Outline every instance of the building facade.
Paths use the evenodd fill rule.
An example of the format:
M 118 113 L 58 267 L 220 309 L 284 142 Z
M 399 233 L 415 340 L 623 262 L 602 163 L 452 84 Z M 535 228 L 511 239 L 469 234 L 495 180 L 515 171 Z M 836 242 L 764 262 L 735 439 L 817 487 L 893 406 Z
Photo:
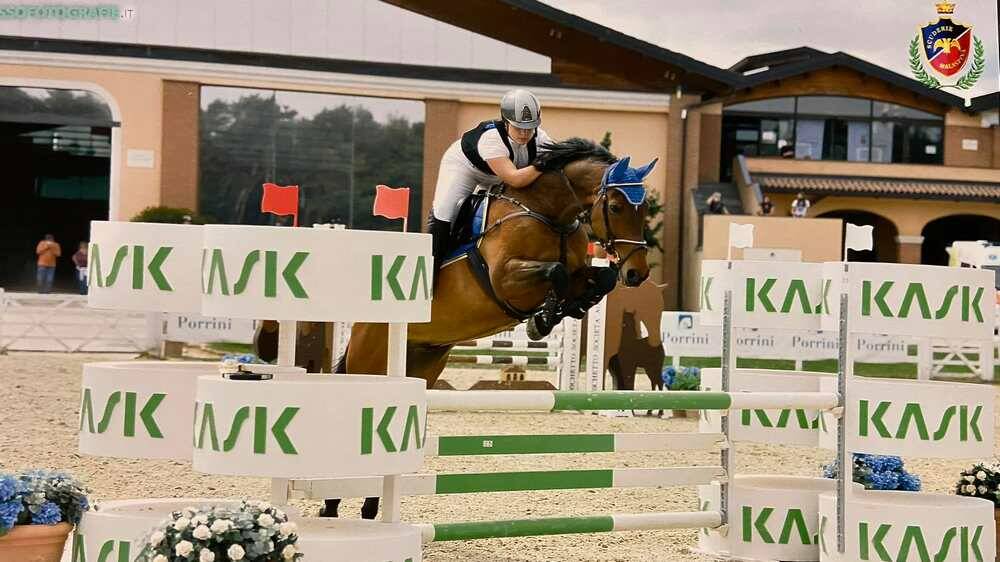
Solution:
M 774 202 L 775 214 L 786 215 L 792 196 L 802 191 L 811 199 L 810 217 L 842 218 L 876 226 L 877 252 L 854 259 L 938 263 L 941 244 L 954 235 L 1000 239 L 1000 142 L 995 94 L 965 108 L 961 100 L 842 53 L 829 54 L 805 48 L 749 57 L 725 70 L 633 38 L 531 0 L 481 0 L 471 5 L 423 0 L 319 0 L 303 3 L 215 0 L 167 2 L 141 0 L 130 13 L 98 21 L 0 20 L 0 140 L 8 157 L 15 212 L 0 246 L 0 287 L 30 285 L 34 243 L 47 232 L 54 233 L 66 252 L 86 237 L 90 219 L 129 220 L 151 205 L 187 208 L 211 221 L 262 224 L 275 220 L 258 211 L 263 182 L 301 186 L 303 223 L 342 222 L 357 228 L 399 228 L 398 223 L 370 216 L 376 184 L 412 187 L 410 228 L 419 228 L 429 210 L 441 155 L 466 129 L 497 115 L 499 97 L 510 87 L 528 87 L 542 98 L 544 127 L 554 137 L 610 138 L 612 152 L 642 161 L 661 159 L 648 184 L 664 206 L 661 252 L 654 252 L 655 279 L 667 284 L 666 307 L 695 306 L 698 259 L 706 256 L 702 215 L 706 195 L 720 190 L 735 212 L 755 213 L 764 194 Z M 72 267 L 59 265 L 67 285 Z

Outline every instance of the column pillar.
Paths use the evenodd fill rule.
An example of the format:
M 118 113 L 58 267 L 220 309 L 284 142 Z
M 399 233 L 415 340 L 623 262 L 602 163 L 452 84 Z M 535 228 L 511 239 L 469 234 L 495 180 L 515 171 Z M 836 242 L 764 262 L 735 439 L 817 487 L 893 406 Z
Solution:
M 919 235 L 898 235 L 895 239 L 897 243 L 897 262 L 905 264 L 921 264 L 921 253 L 924 237 Z
M 439 168 L 440 160 L 446 150 L 459 136 L 458 110 L 460 105 L 458 101 L 437 99 L 426 99 L 425 104 L 425 121 L 423 151 L 423 163 L 421 210 L 420 220 L 422 232 L 426 230 L 425 218 L 430 214 Z
M 666 166 L 666 178 L 661 201 L 663 205 L 663 227 L 661 233 L 661 245 L 663 249 L 661 268 L 661 279 L 667 286 L 664 291 L 664 310 L 677 310 L 680 303 L 681 265 L 681 227 L 685 180 L 686 176 L 696 182 L 697 170 L 686 171 L 685 128 L 686 107 L 701 100 L 696 96 L 682 95 L 672 97 L 668 117 L 666 152 L 665 162 L 660 163 Z M 694 151 L 692 160 L 696 163 L 697 152 Z

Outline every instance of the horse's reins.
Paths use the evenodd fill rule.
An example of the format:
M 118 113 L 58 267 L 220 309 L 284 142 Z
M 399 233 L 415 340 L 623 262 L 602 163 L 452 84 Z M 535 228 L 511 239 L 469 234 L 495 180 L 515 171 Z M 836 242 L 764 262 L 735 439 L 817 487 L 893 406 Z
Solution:
M 607 186 L 607 177 L 606 173 L 598 190 L 598 197 L 588 210 L 576 194 L 571 181 L 561 168 L 559 172 L 565 186 L 572 196 L 580 212 L 576 217 L 579 222 L 590 225 L 593 233 L 592 214 L 598 203 L 602 205 L 604 226 L 607 239 L 602 239 L 595 235 L 598 244 L 602 246 L 607 254 L 615 258 L 616 264 L 624 264 L 636 252 L 640 250 L 648 250 L 648 243 L 644 240 L 635 240 L 616 237 L 610 223 L 609 214 L 609 190 L 618 188 Z M 634 245 L 633 249 L 622 259 L 616 248 L 616 244 L 623 244 Z
M 491 232 L 510 220 L 523 217 L 530 218 L 542 223 L 560 236 L 560 263 L 566 264 L 568 249 L 568 238 L 580 228 L 581 224 L 588 224 L 593 233 L 592 219 L 594 210 L 601 203 L 604 213 L 604 223 L 606 239 L 595 236 L 597 243 L 601 245 L 609 255 L 617 259 L 612 264 L 620 277 L 620 264 L 624 264 L 636 251 L 649 249 L 645 240 L 618 239 L 614 234 L 609 220 L 609 191 L 619 187 L 607 185 L 607 169 L 599 189 L 598 197 L 588 210 L 581 202 L 564 170 L 560 169 L 559 174 L 580 211 L 571 223 L 561 224 L 533 210 L 515 198 L 505 194 L 503 184 L 496 192 L 491 187 L 486 194 L 487 198 L 501 200 L 521 209 L 501 217 L 487 227 L 476 239 L 482 240 Z M 529 311 L 520 311 L 498 297 L 488 279 L 476 277 L 490 297 L 511 317 L 522 320 L 533 314 Z M 627 244 L 635 246 L 622 260 L 618 253 L 615 244 Z M 474 249 L 468 256 L 481 267 L 486 268 L 485 263 Z M 630 203 L 631 199 L 625 194 Z

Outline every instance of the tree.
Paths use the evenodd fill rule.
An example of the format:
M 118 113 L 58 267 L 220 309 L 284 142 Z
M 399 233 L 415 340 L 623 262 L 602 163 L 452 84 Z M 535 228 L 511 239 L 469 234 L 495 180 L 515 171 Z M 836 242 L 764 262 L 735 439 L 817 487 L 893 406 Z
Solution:
M 201 175 L 199 189 L 202 212 L 228 223 L 267 224 L 275 219 L 258 211 L 263 182 L 300 185 L 300 224 L 328 222 L 348 223 L 353 211 L 353 228 L 374 229 L 399 229 L 399 222 L 371 216 L 375 185 L 410 186 L 413 200 L 419 203 L 423 170 L 423 123 L 392 116 L 384 122 L 377 121 L 363 103 L 325 108 L 310 118 L 299 117 L 293 109 L 278 106 L 272 95 L 251 94 L 232 102 L 214 101 L 201 113 Z M 420 206 L 411 206 L 411 219 L 419 216 Z M 410 220 L 411 228 L 419 228 L 419 220 Z

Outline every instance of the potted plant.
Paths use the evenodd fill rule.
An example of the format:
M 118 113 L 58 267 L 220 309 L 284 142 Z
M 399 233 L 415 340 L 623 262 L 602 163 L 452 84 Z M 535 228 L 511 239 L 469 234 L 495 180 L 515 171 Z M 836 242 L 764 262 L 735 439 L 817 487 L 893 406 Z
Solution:
M 955 494 L 989 500 L 993 502 L 995 510 L 995 523 L 998 535 L 996 539 L 997 543 L 997 556 L 996 560 L 1000 560 L 1000 463 L 985 463 L 981 462 L 962 472 L 956 486 Z
M 145 538 L 143 548 L 136 560 L 141 562 L 291 562 L 303 558 L 296 545 L 298 538 L 295 524 L 288 521 L 286 514 L 266 502 L 244 501 L 237 509 L 214 506 L 199 509 L 189 508 L 174 512 Z
M 29 560 L 35 562 L 60 562 L 67 537 L 89 506 L 87 491 L 80 482 L 64 471 L 32 470 L 16 473 L 0 473 L 0 560 Z
M 680 370 L 675 370 L 671 365 L 662 372 L 662 378 L 666 389 L 676 391 L 696 391 L 700 389 L 700 370 L 696 367 L 681 367 Z M 673 410 L 672 414 L 674 418 L 685 417 L 689 417 L 698 418 L 698 410 Z
M 862 484 L 868 490 L 920 491 L 921 487 L 921 481 L 919 477 L 906 471 L 902 459 L 897 456 L 876 455 L 859 453 L 855 453 L 853 457 L 853 481 Z M 823 476 L 827 478 L 837 478 L 839 473 L 839 462 L 835 461 L 823 466 Z

